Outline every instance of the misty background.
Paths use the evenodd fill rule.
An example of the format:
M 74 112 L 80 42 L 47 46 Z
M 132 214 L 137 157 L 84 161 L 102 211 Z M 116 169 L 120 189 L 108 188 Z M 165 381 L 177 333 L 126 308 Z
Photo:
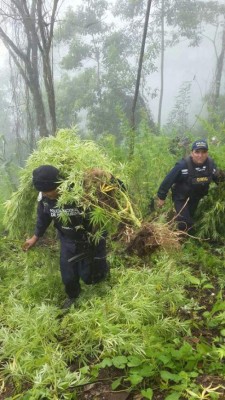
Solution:
M 214 124 L 210 134 L 217 132 L 218 122 L 224 123 L 224 94 L 225 90 L 224 69 L 225 34 L 225 7 L 222 1 L 164 0 L 159 1 L 127 0 L 116 1 L 92 0 L 72 2 L 68 0 L 60 1 L 1 1 L 0 11 L 1 23 L 0 36 L 1 40 L 0 49 L 1 59 L 0 66 L 1 100 L 0 119 L 1 159 L 4 166 L 12 162 L 22 166 L 26 158 L 35 147 L 38 139 L 55 133 L 58 128 L 68 128 L 77 125 L 81 136 L 98 140 L 107 135 L 114 136 L 118 145 L 124 144 L 124 126 L 134 129 L 138 138 L 138 128 L 144 120 L 150 131 L 157 135 L 162 134 L 183 137 L 193 134 L 207 137 L 207 133 L 202 126 L 202 118 Z M 150 10 L 142 64 L 139 65 L 147 7 L 150 3 Z M 140 73 L 140 82 L 135 107 L 134 102 L 138 68 Z M 30 24 L 26 26 L 27 19 Z

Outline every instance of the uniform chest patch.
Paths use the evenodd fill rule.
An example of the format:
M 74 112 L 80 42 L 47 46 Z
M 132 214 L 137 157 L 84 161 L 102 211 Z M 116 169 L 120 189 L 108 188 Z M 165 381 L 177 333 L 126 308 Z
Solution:
M 63 210 L 58 208 L 50 208 L 49 210 L 51 218 L 55 218 L 59 217 L 62 212 L 68 216 L 77 216 L 81 215 L 78 209 L 74 208 L 70 208 L 64 209 Z

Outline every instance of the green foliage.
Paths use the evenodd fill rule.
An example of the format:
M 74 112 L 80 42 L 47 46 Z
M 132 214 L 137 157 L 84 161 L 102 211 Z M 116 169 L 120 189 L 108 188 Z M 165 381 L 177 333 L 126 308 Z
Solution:
M 28 383 L 30 389 L 25 389 L 26 395 L 31 397 L 41 395 L 47 399 L 57 398 L 70 399 L 70 395 L 78 387 L 96 378 L 96 367 L 90 368 L 86 366 L 90 358 L 96 363 L 102 363 L 97 370 L 110 365 L 120 369 L 127 368 L 131 371 L 125 377 L 131 386 L 136 386 L 141 380 L 154 375 L 157 371 L 154 359 L 161 350 L 179 334 L 188 330 L 188 323 L 178 320 L 177 311 L 181 305 L 186 303 L 183 287 L 188 278 L 188 271 L 184 269 L 178 270 L 175 263 L 169 262 L 167 255 L 159 256 L 154 267 L 140 269 L 137 264 L 128 269 L 121 264 L 121 268 L 112 268 L 110 281 L 99 284 L 94 287 L 83 286 L 83 294 L 69 313 L 65 313 L 58 308 L 64 296 L 58 269 L 58 250 L 55 246 L 36 248 L 27 253 L 22 252 L 17 242 L 2 238 L 0 242 L 1 257 L 0 270 L 0 289 L 1 293 L 0 318 L 1 323 L 0 332 L 1 347 L 0 358 L 3 379 L 6 383 L 9 379 L 13 384 L 15 395 L 25 396 L 23 385 L 24 380 Z M 75 372 L 70 372 L 70 365 L 79 362 Z M 154 367 L 148 368 L 150 357 Z
M 113 391 L 128 381 L 132 388 L 146 386 L 147 390 L 141 390 L 141 394 L 148 399 L 152 399 L 154 391 L 154 378 L 160 376 L 161 381 L 160 386 L 161 392 L 165 392 L 165 399 L 179 399 L 185 397 L 185 393 L 197 393 L 204 392 L 203 388 L 199 387 L 195 380 L 199 375 L 199 365 L 201 364 L 201 371 L 209 369 L 209 359 L 212 367 L 215 364 L 217 369 L 220 369 L 219 364 L 220 364 L 219 355 L 223 357 L 223 351 L 222 347 L 216 352 L 213 347 L 205 345 L 204 342 L 199 344 L 195 347 L 184 340 L 175 340 L 170 344 L 166 345 L 160 349 L 153 349 L 150 355 L 146 357 L 136 356 L 118 356 L 111 358 L 106 358 L 100 363 L 95 366 L 95 370 L 114 366 L 119 369 L 121 368 L 125 369 L 125 375 L 113 381 L 112 386 Z M 217 386 L 211 390 L 216 397 L 211 398 L 218 398 L 219 391 L 217 390 L 222 386 Z M 206 388 L 205 393 L 211 392 Z
M 0 199 L 0 231 L 2 231 L 4 227 L 3 223 L 4 213 L 4 203 L 10 196 L 11 195 L 14 188 L 14 184 L 16 180 L 16 172 L 17 172 L 14 167 L 13 169 L 12 166 L 7 166 L 8 171 L 6 171 L 4 167 L 3 165 L 1 169 L 0 167 L 0 180 L 1 184 Z M 14 180 L 12 181 L 10 176 L 14 176 Z
M 117 15 L 122 15 L 122 17 L 128 19 L 132 19 L 136 16 L 140 14 L 143 15 L 145 11 L 145 4 L 143 0 L 138 0 L 128 1 L 121 0 L 123 1 L 116 1 L 114 8 L 114 14 Z
M 225 117 L 225 97 L 222 93 L 218 99 L 217 112 L 218 118 L 219 116 L 220 121 L 224 121 Z M 215 120 L 215 116 L 213 116 L 214 118 Z
M 185 134 L 189 127 L 189 124 L 188 119 L 189 113 L 188 109 L 190 106 L 191 99 L 190 98 L 191 82 L 184 82 L 179 90 L 179 92 L 175 100 L 175 104 L 173 109 L 168 117 L 167 128 L 170 131 L 176 129 L 179 134 L 181 136 Z
M 27 253 L 20 251 L 20 242 L 11 242 L 6 238 L 0 238 L 0 289 L 2 302 L 0 306 L 0 360 L 3 383 L 11 382 L 14 389 L 14 398 L 29 399 L 79 399 L 79 388 L 86 384 L 95 382 L 100 376 L 100 371 L 105 368 L 121 371 L 112 383 L 112 390 L 119 390 L 124 386 L 139 392 L 145 399 L 153 399 L 155 390 L 160 390 L 165 399 L 196 398 L 218 398 L 218 387 L 202 388 L 195 382 L 198 375 L 211 374 L 224 376 L 224 328 L 224 302 L 218 295 L 210 311 L 203 309 L 196 299 L 186 299 L 189 285 L 200 294 L 216 285 L 209 278 L 219 273 L 224 286 L 224 253 L 222 248 L 215 254 L 206 242 L 188 241 L 173 258 L 163 253 L 158 253 L 149 260 L 142 261 L 110 252 L 109 259 L 112 266 L 110 280 L 92 287 L 83 285 L 81 296 L 67 314 L 58 308 L 64 296 L 58 269 L 58 248 L 56 244 L 36 248 Z M 105 151 L 91 141 L 81 141 L 73 131 L 60 131 L 55 138 L 50 137 L 39 142 L 37 151 L 32 154 L 22 174 L 19 190 L 13 199 L 7 215 L 9 227 L 18 234 L 24 233 L 29 225 L 33 227 L 30 211 L 35 212 L 36 194 L 31 184 L 32 170 L 42 163 L 53 163 L 61 170 L 65 180 L 62 186 L 61 202 L 82 199 L 83 171 L 87 168 L 99 166 L 124 179 L 135 200 L 144 211 L 150 197 L 154 196 L 161 180 L 178 158 L 168 150 L 172 139 L 166 136 L 157 136 L 151 133 L 144 120 L 137 133 L 134 159 L 129 163 L 125 144 L 118 149 L 113 136 L 104 137 L 101 142 L 105 147 Z M 204 332 L 204 328 L 218 330 L 218 335 L 212 338 L 212 344 L 206 342 L 202 333 L 196 342 L 191 331 L 192 325 Z M 222 165 L 223 150 L 215 146 L 213 156 Z M 99 208 L 93 216 L 98 222 L 102 215 Z M 123 130 L 129 138 L 129 130 L 124 122 Z M 202 320 L 196 317 L 197 310 L 202 311 Z M 186 320 L 182 320 L 182 312 L 190 310 L 186 315 Z M 26 206 L 27 211 L 19 207 L 20 202 Z M 68 190 L 72 181 L 75 191 Z M 192 321 L 187 320 L 192 312 L 194 317 Z M 107 148 L 110 158 L 105 155 Z M 219 193 L 216 187 L 215 197 Z
M 216 240 L 220 240 L 225 237 L 225 207 L 224 202 L 225 188 L 224 183 L 220 183 L 218 187 L 211 189 L 209 195 L 203 199 L 199 207 L 196 217 L 197 222 L 198 226 L 198 235 L 203 238 L 213 239 Z
M 207 241 L 202 241 L 200 238 L 195 245 L 191 242 L 187 243 L 183 251 L 181 263 L 184 265 L 188 265 L 192 267 L 194 278 L 192 275 L 190 282 L 193 286 L 194 285 L 199 288 L 199 295 L 204 290 L 204 286 L 211 283 L 211 287 L 216 285 L 215 284 L 213 277 L 216 276 L 218 281 L 217 285 L 218 285 L 220 290 L 222 291 L 224 287 L 224 255 L 223 246 L 221 247 L 213 243 L 212 245 Z M 213 252 L 212 250 L 212 246 L 213 246 Z
M 142 211 L 144 214 L 151 198 L 155 197 L 160 183 L 175 163 L 174 155 L 169 150 L 170 137 L 164 136 L 157 136 L 148 129 L 148 127 L 141 125 L 139 131 L 136 137 L 135 150 L 134 156 L 127 166 L 130 179 L 129 180 L 130 183 L 129 190 L 134 196 L 134 201 Z
M 83 207 L 84 213 L 86 209 L 92 210 L 92 218 L 100 230 L 103 229 L 113 227 L 113 220 L 116 224 L 124 217 L 131 218 L 137 225 L 139 223 L 134 214 L 127 195 L 118 187 L 116 198 L 118 209 L 109 208 L 100 205 L 94 184 L 90 187 L 87 194 L 84 187 L 85 172 L 96 166 L 109 174 L 114 172 L 114 165 L 98 146 L 92 141 L 82 141 L 73 130 L 60 130 L 56 137 L 50 137 L 43 139 L 39 142 L 37 150 L 31 155 L 27 161 L 26 168 L 22 171 L 18 190 L 6 204 L 6 210 L 5 223 L 10 234 L 15 236 L 22 235 L 29 231 L 33 228 L 37 194 L 32 185 L 32 173 L 33 169 L 43 164 L 49 164 L 53 165 L 59 169 L 63 180 L 60 186 L 60 196 L 58 202 L 59 206 L 75 203 Z M 106 181 L 105 191 L 106 197 L 109 186 Z M 63 219 L 63 212 L 61 216 Z
M 177 399 L 187 396 L 199 396 L 204 392 L 195 381 L 199 374 L 209 373 L 223 375 L 225 366 L 221 362 L 224 358 L 224 302 L 217 299 L 210 312 L 203 311 L 203 322 L 194 320 L 195 326 L 203 324 L 209 329 L 219 328 L 220 336 L 210 345 L 204 342 L 204 338 L 197 343 L 182 339 L 183 335 L 190 337 L 191 322 L 180 317 L 185 310 L 198 310 L 199 306 L 196 301 L 186 299 L 185 295 L 188 284 L 196 288 L 200 293 L 209 288 L 210 278 L 205 274 L 223 272 L 224 263 L 198 243 L 190 242 L 173 258 L 161 252 L 143 263 L 134 258 L 122 257 L 112 252 L 109 257 L 112 267 L 110 280 L 92 287 L 83 285 L 81 297 L 67 314 L 58 309 L 64 295 L 58 269 L 58 245 L 36 248 L 27 253 L 20 252 L 20 242 L 10 242 L 5 238 L 0 240 L 0 288 L 2 299 L 0 310 L 0 335 L 1 345 L 0 358 L 3 380 L 12 382 L 15 392 L 20 398 L 73 399 L 79 398 L 79 387 L 97 380 L 103 368 L 115 368 L 121 371 L 112 383 L 112 389 L 117 390 L 125 386 L 140 392 L 146 399 L 152 399 L 156 388 L 165 394 L 165 399 Z M 22 184 L 27 194 L 32 195 L 31 176 L 32 169 L 42 163 L 51 163 L 57 159 L 57 166 L 78 185 L 73 195 L 79 200 L 84 165 L 96 166 L 96 154 L 100 166 L 117 174 L 124 176 L 137 201 L 147 203 L 149 197 L 156 192 L 159 182 L 175 161 L 175 156 L 168 151 L 171 138 L 152 135 L 143 122 L 136 140 L 136 152 L 133 160 L 125 164 L 115 163 L 115 138 L 109 137 L 105 143 L 114 159 L 109 162 L 102 149 L 91 142 L 81 141 L 72 131 L 62 131 L 55 137 L 41 141 L 37 150 L 28 161 Z M 117 150 L 117 160 L 123 160 L 127 150 L 125 146 Z M 214 393 L 209 391 L 204 394 L 217 395 L 218 388 L 212 388 Z M 29 389 L 24 389 L 23 381 L 29 382 Z M 67 192 L 67 183 L 62 191 L 62 195 Z M 71 372 L 70 366 L 76 365 L 75 371 Z M 193 270 L 191 275 L 187 266 L 191 266 Z M 64 199 L 68 202 L 68 192 Z M 199 273 L 194 275 L 196 268 Z
M 203 25 L 204 27 L 204 22 L 208 24 L 215 25 L 218 21 L 218 15 L 223 14 L 223 7 L 218 3 L 214 1 L 207 1 L 205 2 L 193 0 L 185 0 L 181 2 L 174 0 L 176 1 L 167 2 L 171 5 L 168 8 L 166 17 L 168 24 L 174 28 L 177 27 L 178 40 L 181 37 L 186 37 L 189 41 L 191 46 L 199 46 L 203 36 L 204 30 Z
M 224 145 L 225 125 L 224 118 L 221 118 L 219 114 L 215 114 L 211 115 L 209 119 L 205 119 L 199 118 L 199 121 L 203 129 L 205 137 L 208 139 L 209 143 L 211 143 L 210 152 L 213 151 L 212 155 L 213 154 L 215 153 L 215 155 L 220 154 L 220 163 L 221 161 L 223 166 L 224 162 L 224 158 L 222 155 L 224 151 Z M 215 145 L 212 139 L 212 138 L 216 138 L 216 142 Z
M 120 134 L 121 114 L 129 120 L 132 106 L 136 75 L 136 64 L 133 60 L 139 54 L 141 29 L 137 24 L 138 32 L 136 36 L 136 29 L 131 31 L 129 26 L 122 28 L 107 17 L 111 14 L 111 5 L 107 2 L 102 0 L 97 2 L 85 1 L 75 11 L 69 10 L 57 33 L 57 37 L 60 42 L 65 42 L 70 45 L 68 53 L 63 59 L 61 64 L 64 69 L 77 71 L 74 78 L 64 78 L 59 84 L 59 94 L 57 105 L 60 126 L 68 126 L 68 122 L 71 121 L 71 115 L 76 116 L 81 110 L 80 117 L 85 112 L 86 119 L 85 125 L 97 136 L 109 133 L 116 135 L 119 141 L 123 140 Z M 149 116 L 149 122 L 153 121 L 145 98 L 139 94 L 136 117 L 140 121 L 142 109 L 146 111 Z M 148 49 L 149 53 L 145 63 L 146 70 L 154 70 L 153 61 L 157 56 L 154 46 Z M 71 97 L 71 93 L 75 94 L 71 102 L 63 99 Z

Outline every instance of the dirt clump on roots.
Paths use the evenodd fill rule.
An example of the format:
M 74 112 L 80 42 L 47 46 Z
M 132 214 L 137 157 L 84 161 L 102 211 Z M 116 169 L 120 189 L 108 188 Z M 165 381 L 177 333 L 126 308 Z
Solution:
M 139 230 L 133 233 L 130 238 L 129 242 L 126 249 L 129 254 L 135 254 L 140 257 L 146 256 L 151 254 L 157 250 L 157 249 L 162 248 L 168 251 L 177 250 L 180 248 L 180 244 L 179 240 L 180 236 L 180 232 L 171 230 L 168 224 L 163 224 L 155 222 L 144 222 Z
M 117 209 L 119 204 L 116 202 L 116 197 L 119 189 L 120 189 L 119 185 L 116 181 L 112 174 L 103 170 L 99 168 L 92 168 L 86 171 L 85 171 L 83 184 L 85 191 L 90 198 L 93 194 L 97 199 L 98 205 L 104 208 L 108 208 Z

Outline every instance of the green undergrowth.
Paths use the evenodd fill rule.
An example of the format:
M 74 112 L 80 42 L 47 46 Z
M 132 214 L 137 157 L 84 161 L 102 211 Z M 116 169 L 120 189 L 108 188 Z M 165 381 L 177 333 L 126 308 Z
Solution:
M 11 181 L 9 176 L 1 166 L 0 169 L 0 183 L 1 181 L 0 190 L 0 231 L 3 230 L 4 226 L 3 227 L 4 209 L 4 205 L 5 201 L 9 198 L 15 186 L 14 182 Z M 16 176 L 16 174 L 15 167 L 11 172 L 14 177 Z
M 221 382 L 225 374 L 225 311 L 224 288 L 225 251 L 222 242 L 224 235 L 224 198 L 222 186 L 210 188 L 210 195 L 202 201 L 199 216 L 198 235 L 218 242 L 211 243 L 207 240 L 186 240 L 178 252 L 168 254 L 162 251 L 144 260 L 127 256 L 113 244 L 108 257 L 111 267 L 111 275 L 108 280 L 94 286 L 82 285 L 82 295 L 67 313 L 61 309 L 65 296 L 59 270 L 59 245 L 53 240 L 43 243 L 26 253 L 21 251 L 22 237 L 34 229 L 36 194 L 31 184 L 32 169 L 40 164 L 40 160 L 34 152 L 21 181 L 21 189 L 13 199 L 13 205 L 8 214 L 8 227 L 12 234 L 21 238 L 13 241 L 3 235 L 0 239 L 0 398 L 15 400 L 63 400 L 82 399 L 82 391 L 87 384 L 100 382 L 105 370 L 111 377 L 110 387 L 114 391 L 129 391 L 144 399 L 184 400 L 205 399 L 222 399 L 219 394 L 223 390 Z M 170 138 L 156 137 L 143 130 L 136 148 L 137 154 L 129 164 L 110 161 L 101 153 L 99 165 L 123 178 L 138 207 L 145 214 L 150 199 L 156 195 L 157 187 L 167 171 L 174 165 L 176 158 L 169 150 Z M 41 145 L 45 156 L 41 162 L 50 163 L 58 157 L 57 167 L 66 168 L 61 150 L 57 154 L 57 142 L 50 152 L 44 141 Z M 213 155 L 218 165 L 223 167 L 224 153 L 215 147 Z M 71 178 L 81 177 L 86 153 L 81 152 L 80 166 Z M 70 156 L 71 166 L 74 161 L 74 148 L 68 145 L 66 150 Z M 209 384 L 202 387 L 200 379 L 205 376 L 212 377 Z M 88 167 L 95 165 L 97 152 L 93 150 L 93 159 L 88 160 Z M 87 143 L 87 152 L 92 148 L 92 143 Z M 161 217 L 164 213 L 156 211 L 157 217 Z M 164 210 L 169 210 L 170 200 Z M 18 199 L 22 200 L 23 207 L 19 204 Z M 48 143 L 56 141 L 50 138 Z
M 203 276 L 205 277 L 205 286 L 210 280 L 210 273 L 220 273 L 223 267 L 218 261 L 218 256 L 207 259 L 208 249 L 202 249 L 197 259 L 198 250 L 196 244 L 187 244 L 179 254 L 169 255 L 162 252 L 147 260 L 141 260 L 120 255 L 115 250 L 108 253 L 111 267 L 111 275 L 108 280 L 94 286 L 82 286 L 82 294 L 70 311 L 66 312 L 60 308 L 65 296 L 58 268 L 58 245 L 54 243 L 50 246 L 42 245 L 27 253 L 22 252 L 20 248 L 21 243 L 2 237 L 0 241 L 1 258 L 0 269 L 0 290 L 1 294 L 0 313 L 1 326 L 0 331 L 0 364 L 2 380 L 2 394 L 9 383 L 14 392 L 4 398 L 11 399 L 78 399 L 81 388 L 88 383 L 97 381 L 101 371 L 105 369 L 115 369 L 122 372 L 112 383 L 112 390 L 120 390 L 124 388 L 142 393 L 143 398 L 151 399 L 155 390 L 165 391 L 165 398 L 178 399 L 192 389 L 198 394 L 199 386 L 194 382 L 197 376 L 207 370 L 212 374 L 225 372 L 220 360 L 225 356 L 225 349 L 220 339 L 210 345 L 201 340 L 194 346 L 184 339 L 191 336 L 192 321 L 188 316 L 183 317 L 182 310 L 193 310 L 199 306 L 188 296 L 187 287 L 191 285 L 200 291 L 204 291 Z M 217 306 L 218 310 L 204 318 L 209 324 L 221 322 L 225 308 Z M 193 276 L 194 260 L 190 259 L 190 251 L 201 265 L 201 277 Z M 214 300 L 220 304 L 219 298 Z
M 53 248 L 37 248 L 28 253 L 23 253 L 20 249 L 19 243 L 11 242 L 4 238 L 1 241 L 1 304 L 0 309 L 1 329 L 0 333 L 1 349 L 1 367 L 4 379 L 12 381 L 17 393 L 23 389 L 24 378 L 32 387 L 31 392 L 37 390 L 49 391 L 48 398 L 52 398 L 51 393 L 57 393 L 58 398 L 68 398 L 64 394 L 65 386 L 69 388 L 82 384 L 83 380 L 90 380 L 87 376 L 79 372 L 71 374 L 67 365 L 77 361 L 80 368 L 84 367 L 91 358 L 96 363 L 108 357 L 112 358 L 118 355 L 137 355 L 142 358 L 174 339 L 179 334 L 188 331 L 188 323 L 179 321 L 177 310 L 185 301 L 183 282 L 188 280 L 188 273 L 187 269 L 177 270 L 175 263 L 166 256 L 160 256 L 153 266 L 135 265 L 127 267 L 111 254 L 111 276 L 109 280 L 95 286 L 83 286 L 83 292 L 76 304 L 68 313 L 64 314 L 60 308 L 64 296 L 58 269 L 57 249 Z
M 224 201 L 225 191 L 225 184 L 224 182 L 210 189 L 209 195 L 204 198 L 201 202 L 196 214 L 196 219 L 198 226 L 198 236 L 204 238 L 208 238 L 216 240 L 225 239 L 225 205 Z

